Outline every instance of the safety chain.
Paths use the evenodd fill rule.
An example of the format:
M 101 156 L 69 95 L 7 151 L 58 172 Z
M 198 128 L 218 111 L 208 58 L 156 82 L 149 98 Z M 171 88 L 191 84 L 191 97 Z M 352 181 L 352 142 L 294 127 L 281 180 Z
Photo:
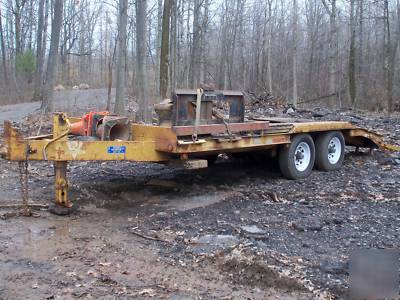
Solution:
M 19 166 L 19 175 L 20 179 L 21 193 L 23 209 L 23 215 L 26 216 L 31 216 L 31 211 L 28 202 L 29 198 L 28 191 L 28 182 L 29 176 L 28 165 L 28 161 L 27 157 L 24 161 L 20 161 L 18 162 Z

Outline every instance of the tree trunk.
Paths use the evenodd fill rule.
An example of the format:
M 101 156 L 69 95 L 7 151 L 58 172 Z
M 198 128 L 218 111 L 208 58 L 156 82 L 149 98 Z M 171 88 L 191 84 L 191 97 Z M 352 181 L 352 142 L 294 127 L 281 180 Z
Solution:
M 191 57 L 190 62 L 190 80 L 189 78 L 191 88 L 198 88 L 198 74 L 199 68 L 198 61 L 199 63 L 200 45 L 200 40 L 201 42 L 200 36 L 201 32 L 200 23 L 201 0 L 194 0 L 193 21 L 193 38 L 190 57 Z
M 33 100 L 37 101 L 42 98 L 43 77 L 44 67 L 43 39 L 44 21 L 44 12 L 45 0 L 39 0 L 38 17 L 37 33 L 36 62 L 36 67 L 34 83 L 35 84 Z
M 55 0 L 54 5 L 54 13 L 52 23 L 52 28 L 50 46 L 46 79 L 44 90 L 42 103 L 41 108 L 45 113 L 53 112 L 54 110 L 53 92 L 54 88 L 57 66 L 59 50 L 59 46 L 61 29 L 63 18 L 63 4 L 64 0 Z
M 138 121 L 143 121 L 145 122 L 149 121 L 148 102 L 147 77 L 147 60 L 146 62 L 147 53 L 147 0 L 136 0 L 136 39 L 137 37 L 136 45 L 137 67 L 137 87 L 138 93 L 139 109 L 137 117 Z M 162 56 L 162 49 L 161 54 Z
M 5 85 L 8 89 L 9 87 L 9 80 L 8 75 L 7 64 L 6 51 L 4 34 L 3 27 L 2 16 L 2 12 L 0 8 L 0 40 L 2 56 L 3 73 L 4 77 Z
M 177 25 L 178 15 L 178 6 L 177 1 L 173 1 L 171 9 L 171 30 L 170 45 L 171 61 L 170 65 L 169 86 L 169 90 L 172 91 L 176 89 L 178 62 L 178 29 Z
M 207 54 L 207 50 L 209 46 L 208 35 L 209 13 L 209 4 L 210 6 L 209 0 L 205 0 L 204 3 L 204 11 L 201 30 L 202 30 L 201 37 L 200 58 L 200 68 L 199 77 L 200 83 L 207 83 L 206 80 L 206 68 Z
M 272 36 L 273 32 L 272 21 L 272 0 L 268 1 L 268 5 L 269 25 L 269 30 L 268 43 L 267 48 L 268 46 L 267 55 L 267 68 L 268 82 L 268 86 L 269 92 L 272 96 L 273 94 L 272 75 L 271 61 L 272 57 Z
M 24 0 L 21 3 L 20 0 L 15 0 L 14 19 L 15 17 L 15 46 L 16 56 L 17 56 L 22 53 L 21 40 L 21 11 L 25 2 Z
M 86 82 L 87 73 L 85 51 L 85 40 L 86 26 L 84 13 L 86 5 L 85 1 L 81 1 L 80 3 L 79 10 L 80 8 L 79 17 L 79 80 L 82 84 L 85 80 Z
M 168 88 L 168 79 L 169 57 L 169 41 L 170 25 L 171 5 L 173 0 L 165 0 L 164 5 L 163 15 L 162 38 L 162 42 L 160 62 L 160 98 L 168 98 L 167 92 Z
M 395 60 L 399 43 L 400 35 L 400 24 L 399 15 L 397 20 L 398 24 L 396 32 L 396 36 L 393 38 L 392 36 L 390 20 L 389 2 L 388 0 L 384 0 L 384 16 L 385 26 L 384 24 L 385 32 L 385 57 L 384 61 L 385 79 L 386 88 L 387 106 L 389 115 L 393 110 L 394 103 L 393 98 L 394 81 L 395 73 Z M 397 13 L 400 14 L 400 6 L 398 2 L 397 7 Z
M 163 0 L 157 0 L 158 7 L 157 12 L 157 25 L 156 46 L 156 70 L 155 74 L 156 88 L 157 95 L 160 94 L 160 60 L 161 52 L 162 34 L 162 30 L 163 10 Z
M 330 18 L 330 24 L 329 47 L 329 94 L 335 95 L 332 102 L 333 105 L 336 105 L 337 103 L 338 96 L 336 84 L 337 80 L 337 72 L 338 50 L 338 40 L 337 17 L 337 11 L 336 0 L 330 0 L 330 7 L 325 0 L 321 0 Z
M 364 0 L 359 0 L 358 3 L 359 30 L 358 35 L 359 39 L 358 44 L 358 67 L 357 69 L 358 75 L 357 75 L 359 83 L 359 98 L 362 99 L 364 98 L 366 94 L 364 84 L 364 79 L 366 75 L 364 72 L 365 70 L 363 63 L 364 65 Z
M 117 58 L 116 91 L 116 98 L 115 102 L 114 113 L 118 115 L 123 115 L 125 112 L 125 74 L 126 56 L 127 46 L 126 42 L 127 40 L 127 36 L 128 0 L 119 0 L 118 37 L 118 53 Z
M 298 20 L 297 13 L 298 7 L 297 0 L 293 0 L 293 96 L 292 103 L 295 108 L 297 106 L 298 98 L 298 92 L 297 73 L 297 47 L 298 39 L 297 35 L 298 25 Z
M 348 80 L 349 80 L 348 84 L 350 101 L 352 108 L 356 108 L 357 96 L 356 73 L 356 44 L 355 46 L 356 38 L 355 5 L 355 0 L 350 0 L 350 48 L 349 52 L 348 73 Z

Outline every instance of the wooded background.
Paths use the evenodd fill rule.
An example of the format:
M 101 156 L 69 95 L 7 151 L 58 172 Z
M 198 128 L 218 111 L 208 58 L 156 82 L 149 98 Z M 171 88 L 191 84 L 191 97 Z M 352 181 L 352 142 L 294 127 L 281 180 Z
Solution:
M 202 83 L 214 83 L 218 89 L 236 89 L 259 95 L 281 97 L 293 105 L 313 105 L 317 102 L 331 107 L 378 109 L 392 111 L 399 101 L 400 89 L 398 82 L 400 74 L 398 49 L 400 38 L 400 0 L 151 0 L 107 0 L 3 0 L 0 5 L 1 103 L 11 103 L 33 100 L 42 101 L 44 111 L 52 111 L 52 96 L 55 86 L 61 85 L 67 88 L 86 83 L 93 88 L 116 88 L 116 104 L 111 109 L 124 114 L 126 97 L 130 94 L 140 105 L 139 119 L 147 119 L 149 105 L 169 96 L 174 88 L 196 88 Z

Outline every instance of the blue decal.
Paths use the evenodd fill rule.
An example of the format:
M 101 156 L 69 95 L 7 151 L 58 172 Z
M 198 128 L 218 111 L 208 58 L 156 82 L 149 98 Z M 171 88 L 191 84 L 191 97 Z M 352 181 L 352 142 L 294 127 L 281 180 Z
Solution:
M 109 147 L 108 148 L 108 154 L 126 154 L 126 146 L 111 146 Z

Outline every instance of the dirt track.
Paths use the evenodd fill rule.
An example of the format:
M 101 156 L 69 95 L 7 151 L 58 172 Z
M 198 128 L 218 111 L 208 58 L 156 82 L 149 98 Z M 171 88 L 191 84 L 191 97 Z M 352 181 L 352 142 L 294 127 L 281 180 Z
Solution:
M 54 92 L 55 111 L 64 111 L 74 113 L 83 109 L 88 110 L 93 110 L 95 111 L 104 110 L 107 100 L 107 93 L 106 89 L 92 89 L 88 90 L 67 90 Z M 23 103 L 10 105 L 0 106 L 0 125 L 6 120 L 19 122 L 26 116 L 40 110 L 40 102 L 30 102 L 28 103 Z M 113 96 L 116 91 L 113 90 Z
M 4 218 L 0 223 L 0 299 L 21 298 L 144 298 L 149 297 L 173 299 L 295 299 L 328 298 L 331 293 L 342 299 L 346 296 L 348 256 L 353 249 L 368 247 L 399 248 L 399 185 L 400 179 L 399 154 L 388 155 L 378 152 L 373 155 L 356 154 L 349 148 L 343 170 L 327 173 L 315 171 L 309 179 L 295 182 L 283 179 L 272 161 L 231 161 L 220 158 L 215 166 L 203 171 L 184 171 L 151 164 L 111 163 L 104 164 L 90 163 L 70 164 L 71 196 L 80 208 L 78 214 L 68 217 L 56 217 L 43 210 L 37 218 L 7 217 L 5 209 L 0 211 Z M 36 203 L 49 203 L 52 199 L 53 178 L 51 165 L 33 163 L 30 167 L 30 198 Z M 0 204 L 18 203 L 19 199 L 17 165 L 0 160 Z M 367 122 L 381 128 L 392 128 L 392 141 L 399 141 L 399 117 L 385 118 L 378 116 Z

